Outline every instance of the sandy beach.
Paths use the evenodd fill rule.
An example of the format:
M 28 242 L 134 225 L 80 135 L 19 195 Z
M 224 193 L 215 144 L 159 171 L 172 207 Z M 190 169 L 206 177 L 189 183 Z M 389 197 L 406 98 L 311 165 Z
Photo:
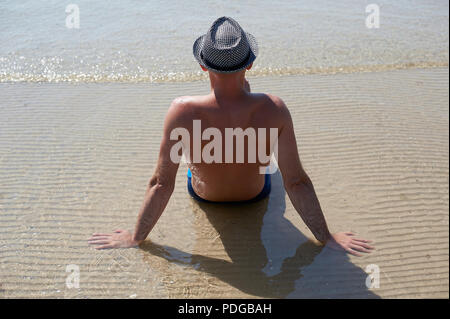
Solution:
M 378 250 L 361 258 L 346 255 L 319 246 L 292 206 L 283 189 L 280 174 L 273 175 L 273 190 L 268 200 L 236 208 L 193 202 L 186 191 L 186 164 L 180 167 L 173 196 L 160 220 L 141 249 L 96 251 L 85 242 L 93 231 L 110 231 L 116 228 L 133 228 L 148 180 L 153 172 L 158 153 L 163 118 L 172 99 L 180 95 L 207 93 L 209 89 L 207 81 L 162 83 L 0 83 L 0 298 L 24 297 L 87 298 L 267 298 L 449 298 L 449 276 L 449 98 L 448 67 L 344 74 L 248 77 L 253 91 L 273 93 L 283 98 L 292 113 L 301 159 L 314 184 L 324 212 L 332 231 L 353 231 L 374 241 Z M 380 287 L 370 289 L 366 288 L 367 265 L 378 265 L 380 272 Z M 67 265 L 77 265 L 80 271 L 80 288 L 66 288 Z

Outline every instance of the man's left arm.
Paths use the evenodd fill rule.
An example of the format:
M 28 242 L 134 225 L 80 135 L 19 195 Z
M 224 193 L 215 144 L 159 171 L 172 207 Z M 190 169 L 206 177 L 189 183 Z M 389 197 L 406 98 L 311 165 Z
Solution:
M 160 151 L 156 169 L 147 186 L 143 203 L 139 212 L 134 232 L 132 233 L 126 230 L 119 229 L 111 233 L 94 233 L 88 242 L 92 245 L 96 245 L 95 249 L 118 248 L 126 248 L 138 246 L 141 242 L 145 240 L 161 216 L 169 200 L 174 189 L 176 174 L 180 163 L 172 161 L 170 154 L 171 148 L 178 141 L 170 140 L 170 132 L 176 127 L 177 119 L 179 116 L 179 109 L 177 100 L 175 100 L 170 107 L 164 123 L 163 136 L 160 147 Z

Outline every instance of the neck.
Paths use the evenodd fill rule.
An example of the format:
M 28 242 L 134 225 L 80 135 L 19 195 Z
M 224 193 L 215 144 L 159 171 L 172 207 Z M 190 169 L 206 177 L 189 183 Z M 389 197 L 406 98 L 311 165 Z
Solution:
M 243 96 L 248 93 L 245 87 L 245 71 L 241 71 L 243 72 L 229 73 L 230 74 L 224 73 L 217 73 L 209 72 L 211 91 L 215 95 L 217 99 L 226 98 L 238 98 Z

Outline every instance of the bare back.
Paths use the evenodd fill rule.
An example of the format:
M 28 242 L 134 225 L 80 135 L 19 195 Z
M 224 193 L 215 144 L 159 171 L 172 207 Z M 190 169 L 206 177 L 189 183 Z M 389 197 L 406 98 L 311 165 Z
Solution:
M 238 151 L 235 139 L 233 145 L 233 163 L 225 163 L 225 138 L 222 139 L 222 162 L 207 163 L 202 159 L 200 163 L 195 163 L 193 159 L 194 149 L 194 120 L 200 120 L 202 133 L 207 128 L 217 128 L 221 133 L 222 138 L 226 136 L 225 129 L 229 128 L 233 129 L 238 128 L 246 129 L 253 128 L 258 134 L 258 129 L 265 129 L 266 139 L 266 155 L 270 155 L 274 145 L 270 145 L 269 134 L 270 128 L 276 128 L 279 132 L 283 125 L 282 111 L 270 95 L 255 93 L 249 93 L 239 99 L 224 99 L 218 100 L 212 92 L 211 94 L 204 96 L 198 96 L 182 97 L 178 99 L 181 106 L 176 113 L 180 124 L 189 131 L 191 138 L 189 157 L 189 164 L 192 174 L 192 185 L 196 193 L 202 198 L 213 201 L 232 201 L 247 200 L 256 196 L 262 189 L 264 185 L 264 176 L 258 169 L 262 166 L 267 166 L 268 162 L 262 163 L 256 155 L 256 163 L 249 160 L 249 152 L 252 148 L 247 137 L 245 140 L 244 151 L 244 162 L 239 164 L 236 155 Z M 202 140 L 201 147 L 203 151 L 209 140 Z M 258 155 L 257 145 L 255 151 Z

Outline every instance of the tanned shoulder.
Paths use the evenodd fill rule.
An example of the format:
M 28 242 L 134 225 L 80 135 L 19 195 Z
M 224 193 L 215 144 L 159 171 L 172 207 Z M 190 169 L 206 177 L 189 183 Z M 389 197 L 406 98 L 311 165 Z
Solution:
M 275 106 L 275 107 L 281 111 L 288 111 L 287 108 L 287 107 L 283 100 L 279 97 L 275 95 L 271 94 L 266 94 L 267 96 Z
M 178 126 L 184 126 L 183 124 L 192 117 L 193 109 L 192 110 L 193 102 L 192 104 L 193 97 L 189 96 L 181 96 L 174 99 L 171 104 L 167 112 L 165 123 Z
M 279 120 L 281 128 L 282 127 L 291 122 L 291 116 L 289 110 L 283 100 L 279 97 L 275 95 L 271 94 L 265 94 L 267 98 L 270 102 L 271 103 L 274 110 L 274 116 Z

